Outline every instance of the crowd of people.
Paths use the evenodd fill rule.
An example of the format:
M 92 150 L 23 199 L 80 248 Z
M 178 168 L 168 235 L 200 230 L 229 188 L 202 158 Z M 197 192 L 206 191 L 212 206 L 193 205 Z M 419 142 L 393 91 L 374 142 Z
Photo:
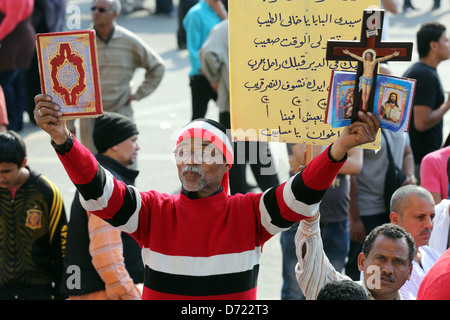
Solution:
M 409 133 L 380 129 L 380 122 L 374 114 L 360 112 L 358 120 L 343 129 L 338 139 L 329 146 L 314 146 L 311 157 L 306 157 L 305 144 L 288 144 L 290 175 L 286 183 L 268 169 L 273 161 L 268 143 L 231 141 L 227 131 L 230 127 L 230 96 L 228 46 L 228 2 L 220 0 L 179 1 L 178 48 L 187 50 L 191 68 L 188 75 L 191 95 L 191 121 L 179 132 L 173 152 L 181 186 L 180 192 L 170 195 L 153 190 L 145 191 L 136 189 L 139 129 L 135 122 L 132 104 L 158 90 L 166 71 L 164 59 L 137 35 L 116 22 L 119 15 L 142 9 L 142 1 L 93 0 L 90 8 L 96 37 L 104 114 L 97 119 L 80 119 L 78 133 L 73 120 L 64 120 L 60 107 L 48 96 L 39 92 L 34 44 L 26 40 L 38 32 L 62 31 L 66 0 L 0 0 L 0 252 L 0 299 L 138 300 L 143 299 L 256 299 L 259 267 L 264 243 L 280 233 L 283 270 L 282 300 L 405 300 L 450 299 L 450 138 L 443 138 L 444 116 L 450 108 L 437 68 L 440 63 L 450 58 L 450 46 L 445 25 L 437 22 L 423 23 L 418 30 L 416 40 L 419 57 L 401 76 L 416 79 L 417 83 Z M 57 186 L 43 174 L 33 170 L 21 132 L 26 111 L 31 121 L 50 136 L 52 147 L 76 189 L 69 211 Z M 403 185 L 395 191 L 386 207 L 384 189 L 389 156 L 405 174 Z M 250 166 L 261 192 L 251 192 L 245 174 L 251 151 L 259 156 Z M 171 0 L 158 0 L 156 14 L 172 15 L 174 8 Z M 219 106 L 218 122 L 204 117 L 211 99 Z M 381 150 L 366 150 L 357 147 L 375 140 L 381 130 Z M 138 68 L 144 69 L 143 81 L 132 89 L 131 82 Z M 382 64 L 380 73 L 391 74 L 388 64 Z M 387 10 L 397 1 L 382 1 Z M 406 0 L 404 10 L 414 8 Z M 439 8 L 441 1 L 435 1 L 433 9 Z

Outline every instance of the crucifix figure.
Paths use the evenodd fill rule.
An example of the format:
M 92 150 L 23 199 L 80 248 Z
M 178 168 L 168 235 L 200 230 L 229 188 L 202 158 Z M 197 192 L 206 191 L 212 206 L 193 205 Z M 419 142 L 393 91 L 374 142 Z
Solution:
M 326 59 L 342 61 L 357 60 L 358 66 L 356 74 L 352 118 L 352 122 L 357 120 L 357 114 L 359 110 L 368 111 L 373 104 L 375 90 L 371 90 L 372 85 L 376 83 L 378 72 L 378 63 L 386 60 L 399 61 L 410 61 L 412 53 L 412 42 L 406 42 L 399 43 L 395 42 L 382 42 L 381 39 L 384 14 L 384 10 L 376 9 L 365 9 L 363 15 L 360 41 L 344 41 L 328 40 L 327 47 Z
M 361 57 L 354 54 L 347 49 L 344 49 L 342 53 L 350 55 L 353 58 L 363 63 L 363 73 L 359 78 L 359 82 L 358 89 L 361 94 L 361 100 L 362 104 L 360 110 L 364 111 L 368 111 L 368 103 L 371 90 L 373 82 L 374 72 L 375 66 L 380 62 L 390 59 L 399 55 L 398 50 L 391 54 L 380 58 L 376 58 L 376 52 L 372 49 L 368 49 L 364 51 Z

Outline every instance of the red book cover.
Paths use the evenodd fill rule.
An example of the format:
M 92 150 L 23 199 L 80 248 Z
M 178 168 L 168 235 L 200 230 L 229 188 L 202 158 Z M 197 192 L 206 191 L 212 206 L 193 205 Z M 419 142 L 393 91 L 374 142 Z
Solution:
M 80 31 L 76 31 L 36 34 L 36 45 L 40 76 L 42 93 L 52 96 L 54 102 L 61 106 L 65 119 L 69 119 L 91 117 L 97 117 L 103 114 L 102 102 L 95 36 L 95 30 L 84 30 Z

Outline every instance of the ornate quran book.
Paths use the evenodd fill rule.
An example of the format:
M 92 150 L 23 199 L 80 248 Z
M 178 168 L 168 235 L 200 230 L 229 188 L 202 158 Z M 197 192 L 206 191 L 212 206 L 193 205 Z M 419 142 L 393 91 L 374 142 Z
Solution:
M 65 119 L 83 118 L 90 117 L 97 117 L 103 114 L 102 102 L 95 36 L 95 30 L 82 30 L 84 31 L 61 32 L 36 34 L 36 44 L 42 92 L 51 96 L 54 102 L 61 106 Z

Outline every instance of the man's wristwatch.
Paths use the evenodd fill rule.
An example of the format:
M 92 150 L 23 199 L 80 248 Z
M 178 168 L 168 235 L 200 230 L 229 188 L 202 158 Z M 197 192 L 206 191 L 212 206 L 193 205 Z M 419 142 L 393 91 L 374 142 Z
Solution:
M 63 155 L 70 150 L 73 145 L 74 138 L 73 137 L 72 132 L 67 139 L 66 142 L 60 145 L 57 145 L 52 139 L 51 144 L 57 152 L 61 155 Z

